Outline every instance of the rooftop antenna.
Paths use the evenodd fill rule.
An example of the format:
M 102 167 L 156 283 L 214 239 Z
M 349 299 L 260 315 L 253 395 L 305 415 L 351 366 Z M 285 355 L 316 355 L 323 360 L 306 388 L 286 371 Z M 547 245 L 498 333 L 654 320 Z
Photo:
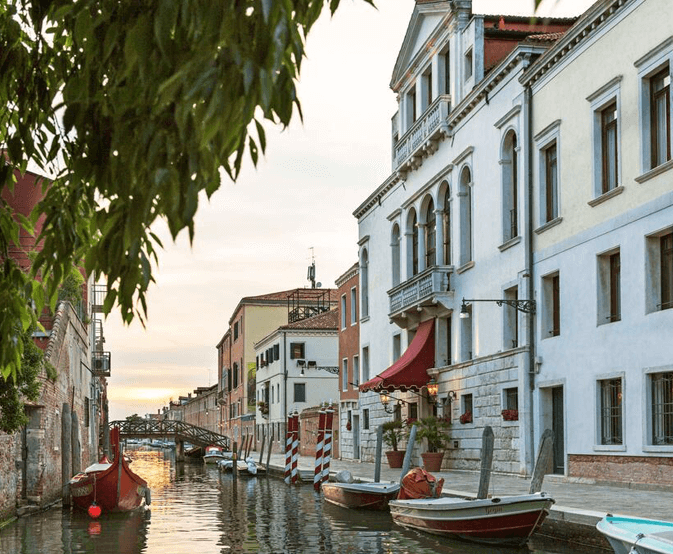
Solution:
M 321 287 L 321 282 L 316 283 L 316 275 L 315 264 L 314 251 L 314 247 L 308 247 L 311 251 L 311 264 L 312 265 L 308 266 L 307 278 L 311 283 L 311 288 L 315 289 Z

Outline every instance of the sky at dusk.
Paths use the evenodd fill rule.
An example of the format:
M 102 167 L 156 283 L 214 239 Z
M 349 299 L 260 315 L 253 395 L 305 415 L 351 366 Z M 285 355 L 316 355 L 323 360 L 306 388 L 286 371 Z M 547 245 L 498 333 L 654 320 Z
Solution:
M 324 287 L 335 287 L 335 279 L 357 261 L 357 223 L 351 212 L 391 174 L 391 119 L 398 107 L 389 86 L 391 74 L 414 4 L 413 0 L 378 0 L 376 10 L 361 0 L 343 0 L 333 19 L 326 11 L 309 36 L 298 89 L 305 120 L 296 117 L 290 128 L 283 131 L 267 123 L 267 150 L 256 169 L 248 162 L 236 184 L 226 179 L 209 201 L 203 196 L 196 218 L 196 237 L 192 246 L 184 232 L 173 245 L 164 226 L 155 228 L 165 244 L 148 298 L 149 314 L 145 329 L 137 321 L 127 328 L 115 312 L 104 323 L 105 349 L 112 353 L 112 376 L 109 380 L 110 420 L 121 419 L 131 414 L 155 413 L 171 399 L 191 392 L 197 387 L 217 383 L 216 346 L 227 329 L 229 319 L 240 298 L 308 285 L 306 274 L 314 253 L 318 279 Z M 533 0 L 473 0 L 473 13 L 530 15 L 533 11 Z M 538 14 L 562 17 L 580 14 L 592 4 L 591 0 L 544 0 Z

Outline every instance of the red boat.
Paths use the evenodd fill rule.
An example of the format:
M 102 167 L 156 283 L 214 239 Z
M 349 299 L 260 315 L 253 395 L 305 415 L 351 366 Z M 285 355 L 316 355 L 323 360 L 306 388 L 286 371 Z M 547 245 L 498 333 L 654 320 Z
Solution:
M 111 444 L 116 455 L 114 461 L 110 462 L 105 456 L 99 462 L 90 466 L 83 472 L 76 474 L 69 482 L 72 501 L 75 506 L 87 511 L 94 504 L 100 507 L 103 512 L 124 512 L 133 510 L 139 507 L 144 499 L 148 506 L 150 502 L 150 491 L 146 481 L 130 470 L 128 462 L 122 454 L 119 443 L 119 429 L 115 428 L 111 430 Z
M 395 483 L 323 483 L 321 488 L 326 501 L 345 508 L 357 508 L 373 510 L 387 510 L 389 501 L 397 498 L 400 489 L 400 485 Z
M 453 536 L 475 542 L 506 545 L 523 545 L 536 529 L 541 525 L 554 501 L 551 497 L 544 493 L 474 500 L 448 497 L 391 501 L 389 505 L 394 522 L 403 526 L 441 535 Z

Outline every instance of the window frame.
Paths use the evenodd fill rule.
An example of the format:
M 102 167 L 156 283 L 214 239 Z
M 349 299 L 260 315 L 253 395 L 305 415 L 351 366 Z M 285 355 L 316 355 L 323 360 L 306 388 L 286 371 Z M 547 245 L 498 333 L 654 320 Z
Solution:
M 597 326 L 621 321 L 621 252 L 619 246 L 597 255 Z
M 348 369 L 348 358 L 343 358 L 342 361 L 341 373 L 342 375 L 342 391 L 344 392 L 348 391 L 349 384 Z
M 561 152 L 561 119 L 551 123 L 534 137 L 535 147 L 538 153 L 538 192 L 539 202 L 538 217 L 539 227 L 536 232 L 541 232 L 561 221 L 561 212 L 562 208 L 561 197 L 561 177 L 562 173 Z M 552 146 L 555 150 L 555 182 L 550 179 L 549 153 Z
M 664 425 L 669 429 L 668 442 L 657 443 L 655 437 L 656 430 L 655 427 L 655 395 L 653 379 L 658 376 L 667 376 L 669 383 L 673 383 L 673 366 L 667 366 L 649 369 L 644 376 L 645 377 L 646 403 L 647 408 L 645 437 L 643 450 L 651 452 L 673 452 L 673 408 L 671 405 L 673 401 L 673 394 L 670 394 L 671 389 L 669 388 L 669 395 L 667 404 L 669 405 L 668 411 L 663 415 L 669 419 Z
M 645 237 L 646 256 L 645 287 L 645 298 L 646 314 L 661 312 L 673 308 L 673 252 L 662 252 L 664 238 L 673 241 L 673 227 L 667 227 Z M 664 254 L 668 257 L 666 261 Z
M 611 374 L 600 375 L 596 376 L 596 438 L 594 450 L 601 451 L 626 451 L 624 396 L 625 386 L 624 373 Z M 610 401 L 615 399 L 606 397 L 613 396 L 605 388 L 606 384 L 614 388 L 615 383 L 619 385 L 617 394 L 618 398 L 618 404 L 605 405 L 606 398 Z M 607 422 L 611 429 L 605 430 L 606 418 L 611 420 Z M 618 434 L 616 440 L 611 438 Z M 618 413 L 612 413 L 618 408 Z M 617 442 L 608 442 L 613 440 Z
M 359 355 L 353 355 L 353 365 L 352 370 L 353 382 L 355 386 L 359 386 L 360 382 L 360 368 L 359 359 L 360 361 Z
M 306 382 L 293 382 L 293 403 L 307 403 L 306 396 Z M 298 400 L 298 393 L 297 395 L 298 390 L 303 391 L 303 400 Z
M 350 299 L 351 303 L 350 308 L 350 322 L 351 326 L 356 325 L 358 320 L 357 299 L 357 287 L 353 286 L 350 290 L 351 294 L 350 295 Z
M 305 352 L 305 342 L 290 342 L 290 359 L 306 359 Z
M 556 337 L 561 335 L 561 317 L 560 272 L 557 270 L 547 274 L 542 277 L 543 308 L 542 317 L 540 321 L 541 327 L 541 340 L 545 340 L 551 338 Z
M 347 313 L 347 305 L 346 294 L 342 294 L 340 300 L 341 315 L 340 320 L 340 326 L 341 330 L 346 329 Z

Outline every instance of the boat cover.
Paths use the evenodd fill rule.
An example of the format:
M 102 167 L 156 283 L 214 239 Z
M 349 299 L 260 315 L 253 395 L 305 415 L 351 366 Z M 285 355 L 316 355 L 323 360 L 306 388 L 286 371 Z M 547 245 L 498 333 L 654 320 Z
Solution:
M 440 497 L 444 482 L 443 478 L 437 479 L 422 468 L 414 468 L 405 475 L 401 483 L 402 487 L 398 496 L 398 500 L 407 499 L 415 499 L 436 498 Z

